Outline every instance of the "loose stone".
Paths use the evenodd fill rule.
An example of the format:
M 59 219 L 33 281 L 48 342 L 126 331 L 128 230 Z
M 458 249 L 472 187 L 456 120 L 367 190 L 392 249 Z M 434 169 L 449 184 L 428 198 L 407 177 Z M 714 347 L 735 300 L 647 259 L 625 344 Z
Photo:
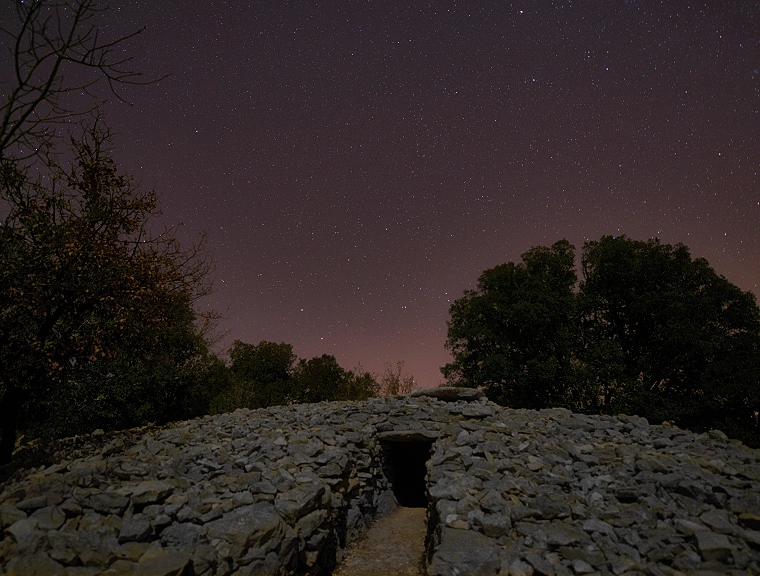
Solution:
M 105 444 L 81 442 L 52 466 L 20 472 L 0 487 L 0 574 L 77 574 L 215 576 L 241 574 L 318 576 L 331 573 L 348 543 L 362 537 L 374 520 L 395 510 L 399 500 L 413 496 L 427 508 L 426 571 L 428 575 L 538 576 L 609 575 L 760 574 L 760 453 L 728 439 L 719 431 L 696 435 L 668 424 L 652 425 L 636 416 L 587 416 L 560 409 L 533 411 L 498 407 L 476 390 L 440 388 L 401 397 L 236 411 L 140 432 L 124 432 Z

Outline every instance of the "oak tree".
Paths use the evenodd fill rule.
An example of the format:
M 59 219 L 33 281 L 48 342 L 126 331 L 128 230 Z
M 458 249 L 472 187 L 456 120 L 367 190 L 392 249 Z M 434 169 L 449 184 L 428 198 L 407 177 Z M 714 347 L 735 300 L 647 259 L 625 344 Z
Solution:
M 441 369 L 450 384 L 483 387 L 493 399 L 511 406 L 535 408 L 562 402 L 569 379 L 569 369 L 576 337 L 574 287 L 576 280 L 574 268 L 574 247 L 563 239 L 549 247 L 536 247 L 523 254 L 521 263 L 506 263 L 487 270 L 479 277 L 477 290 L 469 290 L 451 305 L 446 346 L 453 353 L 453 361 Z
M 236 339 L 229 351 L 234 388 L 227 392 L 228 396 L 236 392 L 238 397 L 234 403 L 236 407 L 260 408 L 288 403 L 294 370 L 297 360 L 291 344 L 262 341 L 255 346 Z
M 605 236 L 599 240 L 585 243 L 582 258 L 583 280 L 580 285 L 580 304 L 584 331 L 591 346 L 602 344 L 618 349 L 619 379 L 629 384 L 617 393 L 618 405 L 659 420 L 672 419 L 696 429 L 708 423 L 726 430 L 736 427 L 736 422 L 757 422 L 757 413 L 760 408 L 760 311 L 753 293 L 742 290 L 717 273 L 704 258 L 692 258 L 689 249 L 682 244 L 668 245 L 656 240 L 636 241 L 623 236 Z
M 126 342 L 146 341 L 176 319 L 178 309 L 191 314 L 190 305 L 207 292 L 210 263 L 203 255 L 202 243 L 183 249 L 172 230 L 153 231 L 150 224 L 160 214 L 156 192 L 140 188 L 131 178 L 119 173 L 109 151 L 109 133 L 96 123 L 83 138 L 72 141 L 74 159 L 69 167 L 51 161 L 48 170 L 36 173 L 16 160 L 5 158 L 0 166 L 0 200 L 2 208 L 0 235 L 0 420 L 2 427 L 0 458 L 7 461 L 12 453 L 20 407 L 29 396 L 66 383 L 71 375 L 90 362 L 117 357 Z
M 447 345 L 454 359 L 441 370 L 452 385 L 483 386 L 494 400 L 513 406 L 536 408 L 559 406 L 590 412 L 637 413 L 655 421 L 672 420 L 682 426 L 698 430 L 718 428 L 753 445 L 760 446 L 760 311 L 753 293 L 741 290 L 715 271 L 704 258 L 693 259 L 687 246 L 662 244 L 658 240 L 636 241 L 623 236 L 606 236 L 599 240 L 585 243 L 581 259 L 583 279 L 577 287 L 572 247 L 565 241 L 527 251 L 520 264 L 508 263 L 483 272 L 476 288 L 451 305 Z

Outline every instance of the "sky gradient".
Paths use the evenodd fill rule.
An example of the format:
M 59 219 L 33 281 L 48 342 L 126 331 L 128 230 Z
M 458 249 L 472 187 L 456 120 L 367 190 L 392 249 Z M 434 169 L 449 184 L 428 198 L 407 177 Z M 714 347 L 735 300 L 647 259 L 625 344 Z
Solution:
M 760 7 L 749 1 L 397 1 L 115 2 L 100 19 L 109 35 L 148 26 L 125 50 L 148 77 L 171 76 L 157 84 L 123 91 L 131 107 L 111 100 L 103 107 L 106 120 L 117 133 L 115 155 L 123 170 L 161 193 L 166 223 L 183 222 L 182 237 L 189 240 L 205 229 L 216 263 L 215 290 L 207 303 L 225 314 L 226 342 L 290 342 L 299 358 L 332 353 L 346 369 L 359 365 L 375 373 L 399 359 L 425 388 L 443 382 L 438 368 L 450 359 L 444 347 L 449 305 L 475 284 L 482 270 L 518 258 L 530 248 L 566 238 L 580 250 L 584 242 L 609 234 L 684 243 L 737 286 L 760 293 Z

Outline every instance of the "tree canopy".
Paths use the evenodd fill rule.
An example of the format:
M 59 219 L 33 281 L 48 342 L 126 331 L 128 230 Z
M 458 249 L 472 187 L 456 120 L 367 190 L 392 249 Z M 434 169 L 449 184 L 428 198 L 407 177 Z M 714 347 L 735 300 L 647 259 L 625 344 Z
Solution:
M 625 394 L 618 394 L 620 408 L 645 412 L 658 420 L 673 419 L 693 429 L 707 424 L 730 431 L 742 422 L 755 422 L 760 403 L 760 312 L 754 294 L 742 290 L 714 271 L 704 258 L 692 259 L 687 246 L 662 244 L 658 240 L 636 241 L 623 237 L 607 236 L 584 246 L 582 265 L 584 280 L 580 287 L 582 317 L 588 350 L 603 343 L 615 349 L 619 360 L 617 379 L 627 383 Z
M 740 289 L 715 272 L 703 258 L 692 259 L 687 246 L 663 244 L 655 239 L 646 242 L 609 236 L 584 244 L 581 259 L 582 279 L 578 284 L 574 270 L 574 248 L 565 241 L 527 251 L 519 264 L 509 263 L 484 271 L 476 288 L 451 305 L 447 343 L 454 360 L 441 369 L 452 385 L 483 386 L 497 401 L 517 407 L 563 406 L 593 412 L 632 411 L 656 420 L 672 420 L 691 428 L 717 427 L 756 444 L 758 440 L 757 414 L 760 407 L 760 314 L 754 294 Z
M 296 368 L 294 376 L 295 386 L 291 393 L 294 401 L 300 403 L 318 402 L 330 400 L 364 400 L 376 395 L 376 381 L 370 374 L 361 370 L 354 371 L 346 370 L 339 365 L 335 357 L 331 355 L 324 354 L 308 360 L 300 360 Z
M 3 49 L 0 64 L 5 70 L 0 113 L 0 320 L 0 461 L 10 460 L 18 425 L 54 434 L 76 433 L 104 424 L 113 427 L 191 416 L 207 411 L 217 388 L 224 385 L 223 364 L 209 352 L 205 331 L 193 306 L 208 289 L 209 261 L 203 256 L 202 243 L 183 249 L 172 230 L 152 230 L 159 212 L 157 196 L 118 171 L 110 152 L 110 135 L 98 115 L 98 103 L 93 91 L 103 80 L 116 98 L 119 85 L 148 83 L 131 66 L 122 45 L 141 31 L 117 38 L 98 25 L 99 13 L 107 8 L 93 0 L 29 0 L 4 4 L 0 10 L 0 39 Z M 59 129 L 76 127 L 87 115 L 95 119 L 67 146 Z
M 325 354 L 309 359 L 297 359 L 290 344 L 262 341 L 255 346 L 236 340 L 230 350 L 230 369 L 234 384 L 221 394 L 215 410 L 228 410 L 240 407 L 257 408 L 284 404 L 345 400 L 362 400 L 378 395 L 379 387 L 374 376 L 360 368 L 348 370 L 341 367 L 334 356 Z
M 465 296 L 451 304 L 447 347 L 455 359 L 441 370 L 451 384 L 484 387 L 491 398 L 504 403 L 528 407 L 552 405 L 562 401 L 575 337 L 575 303 L 573 289 L 576 279 L 574 268 L 574 248 L 564 239 L 549 247 L 536 247 L 523 254 L 521 263 L 507 263 L 485 271 L 479 279 L 477 289 L 465 292 Z
M 108 148 L 109 134 L 96 124 L 79 140 L 72 141 L 74 160 L 68 168 L 51 161 L 48 170 L 35 178 L 16 161 L 5 158 L 0 173 L 0 199 L 5 213 L 0 228 L 0 376 L 3 393 L 0 405 L 3 433 L 0 455 L 7 460 L 13 447 L 17 416 L 23 400 L 69 381 L 71 375 L 92 362 L 117 359 L 128 347 L 132 358 L 140 358 L 173 340 L 172 346 L 197 347 L 192 303 L 208 289 L 209 262 L 202 257 L 201 245 L 183 249 L 170 229 L 151 235 L 149 221 L 160 213 L 155 192 L 142 189 L 118 171 Z M 159 347 L 156 337 L 162 334 L 166 337 Z
M 297 360 L 291 344 L 263 341 L 256 345 L 249 344 L 236 340 L 229 351 L 232 376 L 238 387 L 241 397 L 235 403 L 240 406 L 259 407 L 286 404 L 290 401 L 290 389 Z

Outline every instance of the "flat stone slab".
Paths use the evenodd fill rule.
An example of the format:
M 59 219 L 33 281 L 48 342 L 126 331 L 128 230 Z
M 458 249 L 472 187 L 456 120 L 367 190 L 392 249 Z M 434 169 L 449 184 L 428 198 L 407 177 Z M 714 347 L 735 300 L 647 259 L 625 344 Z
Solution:
M 401 430 L 397 431 L 380 432 L 377 435 L 378 440 L 392 442 L 432 442 L 439 438 L 440 434 L 432 431 L 424 430 Z
M 461 400 L 466 401 L 471 401 L 478 400 L 485 397 L 484 393 L 480 389 L 455 387 L 439 387 L 435 388 L 423 389 L 413 391 L 409 396 L 416 397 L 429 397 L 448 402 L 453 402 Z

